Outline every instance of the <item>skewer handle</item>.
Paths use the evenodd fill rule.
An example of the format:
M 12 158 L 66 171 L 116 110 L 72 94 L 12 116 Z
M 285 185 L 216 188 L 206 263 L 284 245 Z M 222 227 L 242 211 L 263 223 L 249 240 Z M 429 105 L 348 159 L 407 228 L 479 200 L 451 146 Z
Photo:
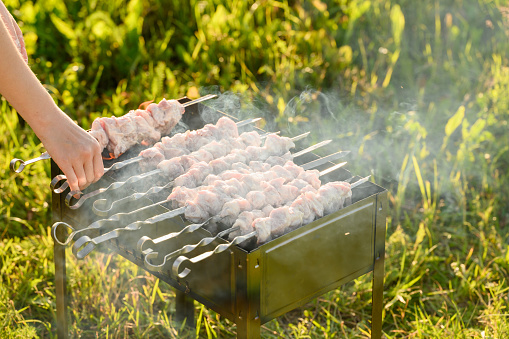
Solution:
M 43 160 L 50 159 L 51 157 L 48 152 L 44 152 L 38 157 L 27 161 L 23 161 L 22 159 L 15 158 L 11 160 L 10 165 L 10 170 L 16 173 L 21 173 L 27 165 L 31 164 L 38 161 Z M 17 165 L 18 161 L 20 163 L 18 167 Z
M 51 182 L 50 185 L 54 193 L 58 194 L 62 193 L 69 187 L 66 176 L 62 174 L 61 174 L 54 177 Z M 59 183 L 62 181 L 63 181 L 63 183 Z M 56 185 L 59 184 L 58 186 Z
M 161 173 L 162 171 L 158 169 L 142 174 L 131 177 L 124 182 L 115 182 L 109 185 L 108 187 L 99 189 L 81 196 L 74 204 L 72 203 L 75 195 L 80 195 L 83 193 L 80 191 L 72 191 L 67 194 L 65 201 L 66 205 L 71 209 L 76 209 L 82 206 L 87 199 L 110 190 L 114 190 L 119 188 L 125 185 L 131 184 L 150 176 Z
M 242 236 L 238 236 L 233 239 L 230 243 L 226 244 L 221 244 L 217 246 L 214 250 L 206 252 L 190 259 L 184 256 L 179 256 L 173 264 L 172 269 L 172 273 L 180 278 L 184 278 L 192 271 L 188 268 L 184 268 L 183 272 L 180 272 L 180 267 L 183 263 L 188 261 L 194 264 L 210 257 L 215 254 L 218 254 L 227 250 L 231 247 L 235 245 L 239 244 L 257 235 L 257 230 Z
M 150 252 L 145 255 L 145 266 L 149 269 L 156 271 L 162 271 L 167 261 L 174 257 L 191 252 L 197 248 L 200 247 L 206 246 L 213 242 L 219 238 L 237 230 L 238 230 L 238 227 L 235 227 L 224 230 L 213 237 L 206 237 L 200 240 L 197 244 L 191 245 L 186 245 L 179 249 L 166 255 L 163 259 L 163 261 L 161 264 L 157 265 L 152 264 L 150 261 L 158 256 L 158 252 Z
M 94 201 L 92 209 L 95 214 L 99 216 L 107 216 L 112 210 L 116 210 L 118 206 L 141 199 L 141 198 L 150 194 L 158 193 L 164 189 L 172 186 L 174 182 L 170 182 L 163 186 L 157 186 L 150 188 L 147 192 L 143 193 L 135 193 L 127 197 L 122 198 L 111 203 L 111 204 L 107 209 L 108 199 L 98 199 Z
M 178 215 L 178 213 L 183 211 L 182 207 L 181 209 L 171 211 L 161 214 L 155 216 L 150 218 L 143 221 L 136 221 L 131 223 L 123 228 L 118 228 L 99 236 L 92 239 L 88 236 L 83 236 L 76 241 L 73 247 L 73 252 L 78 259 L 82 259 L 88 255 L 96 246 L 102 243 L 119 237 L 122 233 L 127 232 L 139 230 L 143 225 L 154 224 L 161 221 L 172 218 Z
M 75 229 L 70 225 L 64 222 L 57 222 L 53 224 L 52 229 L 52 233 L 54 241 L 58 243 L 59 245 L 66 246 L 70 243 L 75 235 L 81 231 Z M 63 242 L 58 239 L 57 234 L 57 230 L 61 225 L 71 231 Z
M 192 224 L 185 227 L 179 232 L 173 232 L 160 237 L 155 239 L 153 239 L 147 236 L 142 236 L 137 244 L 137 249 L 140 253 L 145 251 L 143 248 L 146 243 L 158 244 L 172 239 L 182 234 L 192 233 L 201 228 L 209 222 L 213 218 L 208 218 L 205 222 L 196 224 Z M 151 251 L 151 249 L 147 249 L 147 251 Z

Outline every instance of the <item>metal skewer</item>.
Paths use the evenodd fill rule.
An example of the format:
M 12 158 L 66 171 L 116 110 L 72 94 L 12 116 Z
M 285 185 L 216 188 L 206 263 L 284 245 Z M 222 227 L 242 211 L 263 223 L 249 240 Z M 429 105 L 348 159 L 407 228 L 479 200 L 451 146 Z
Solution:
M 186 268 L 179 274 L 180 266 L 186 261 L 190 262 L 194 264 L 210 257 L 215 254 L 218 254 L 227 250 L 231 247 L 235 245 L 239 244 L 257 235 L 258 231 L 254 231 L 245 235 L 236 237 L 230 242 L 226 244 L 221 244 L 217 246 L 214 250 L 203 253 L 197 256 L 190 259 L 185 256 L 179 256 L 174 262 L 172 266 L 172 273 L 180 278 L 184 278 L 192 271 L 188 268 Z M 146 268 L 154 269 L 157 267 L 160 271 L 167 261 L 166 256 L 163 265 L 154 266 L 150 265 Z M 147 258 L 151 254 L 145 255 L 145 266 L 147 266 Z M 184 252 L 176 254 L 184 254 Z
M 178 236 L 182 234 L 192 233 L 203 227 L 207 223 L 212 219 L 212 217 L 208 219 L 203 223 L 195 224 L 191 224 L 185 227 L 180 231 L 167 234 L 154 240 L 147 236 L 142 236 L 139 240 L 137 244 L 137 250 L 141 253 L 146 252 L 148 253 L 154 251 L 150 248 L 146 249 L 148 250 L 143 250 L 145 243 L 153 243 L 151 244 L 156 245 L 159 243 L 169 240 Z
M 118 213 L 106 219 L 97 220 L 87 227 L 77 230 L 65 222 L 58 222 L 53 225 L 52 229 L 54 238 L 57 243 L 64 246 L 69 244 L 77 234 L 85 231 L 101 229 L 109 224 L 115 225 L 119 223 L 125 223 L 123 220 L 136 213 L 162 204 L 168 202 L 167 199 L 127 213 Z M 60 241 L 57 237 L 57 229 L 59 226 L 63 226 L 69 229 L 70 232 L 65 241 Z M 165 213 L 166 219 L 174 217 L 185 213 L 185 206 Z M 138 199 L 150 193 L 148 191 L 145 193 L 138 193 L 126 198 L 124 202 Z M 347 162 L 345 162 L 332 166 L 330 169 L 324 170 L 329 172 L 344 166 Z M 160 191 L 166 186 L 173 184 L 171 182 L 162 187 L 155 187 L 153 191 Z
M 104 216 L 104 217 L 108 215 L 110 211 L 114 210 L 117 206 L 136 201 L 148 195 L 158 193 L 163 190 L 172 186 L 173 182 L 172 181 L 162 186 L 155 186 L 151 188 L 147 191 L 143 193 L 135 193 L 129 196 L 120 199 L 115 201 L 108 205 L 108 199 L 97 199 L 93 204 L 92 209 L 94 213 L 99 216 Z
M 92 230 L 97 230 L 101 229 L 105 227 L 109 224 L 115 225 L 119 223 L 126 223 L 125 219 L 134 214 L 143 210 L 151 208 L 155 206 L 160 205 L 167 201 L 161 201 L 161 202 L 141 208 L 137 210 L 127 213 L 118 213 L 107 219 L 98 220 L 94 222 L 88 226 L 82 229 L 75 229 L 70 225 L 64 222 L 59 222 L 55 223 L 52 227 L 52 232 L 54 240 L 60 245 L 65 246 L 69 244 L 73 239 L 76 235 L 82 232 Z M 59 226 L 63 226 L 71 231 L 67 237 L 64 241 L 60 241 L 57 237 L 57 229 Z M 164 215 L 164 218 L 171 218 L 180 215 L 185 212 L 185 207 L 177 209 L 164 213 L 158 216 Z
M 94 196 L 98 195 L 107 191 L 117 189 L 127 184 L 130 184 L 151 176 L 163 173 L 162 169 L 156 169 L 149 172 L 142 174 L 130 177 L 126 181 L 122 182 L 115 182 L 111 184 L 106 188 L 102 188 L 86 194 L 82 196 L 78 199 L 75 198 L 76 195 L 82 195 L 81 191 L 72 191 L 68 193 L 65 199 L 66 205 L 71 209 L 76 209 L 82 206 L 85 201 L 90 198 Z M 311 146 L 304 150 L 299 152 L 299 156 L 309 152 L 330 142 L 330 140 L 320 143 L 320 146 L 316 147 L 316 145 Z M 302 135 L 300 135 L 290 139 L 294 142 L 294 138 L 302 138 Z M 73 200 L 77 200 L 78 201 L 72 204 Z M 273 133 L 270 133 L 264 136 L 266 136 Z
M 190 259 L 185 256 L 179 256 L 174 262 L 172 267 L 172 271 L 174 275 L 180 278 L 184 278 L 192 271 L 188 268 L 184 268 L 183 272 L 180 272 L 180 267 L 184 262 L 189 262 L 194 264 L 210 257 L 215 254 L 218 254 L 225 251 L 231 247 L 235 245 L 239 244 L 249 239 L 258 235 L 258 231 L 254 231 L 244 235 L 238 236 L 233 239 L 230 243 L 226 244 L 221 244 L 217 246 L 214 250 L 206 252 Z M 151 253 L 146 255 L 145 262 L 145 266 L 151 269 L 156 267 L 161 269 L 167 261 L 166 257 L 165 257 L 162 265 L 154 266 L 147 262 L 147 255 L 151 258 L 155 258 L 157 253 Z M 351 185 L 351 189 L 352 189 L 368 181 L 371 175 L 360 179 Z
M 320 142 L 305 149 L 294 154 L 293 155 L 294 158 L 298 157 L 304 154 L 308 153 L 312 151 L 328 144 L 333 141 L 331 140 L 327 140 Z
M 314 160 L 305 164 L 301 165 L 302 168 L 306 170 L 320 166 L 327 163 L 344 157 L 350 153 L 350 151 L 339 151 L 341 152 L 334 153 L 330 155 Z

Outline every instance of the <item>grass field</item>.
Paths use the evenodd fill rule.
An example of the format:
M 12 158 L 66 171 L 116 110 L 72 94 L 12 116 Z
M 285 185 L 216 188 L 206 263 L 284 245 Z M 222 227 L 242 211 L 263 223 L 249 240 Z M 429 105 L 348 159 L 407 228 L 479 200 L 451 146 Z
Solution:
M 509 126 L 509 58 L 509 2 L 500 0 L 437 0 L 433 1 L 387 0 L 262 0 L 258 1 L 224 0 L 37 1 L 4 0 L 24 31 L 31 67 L 61 107 L 86 129 L 97 116 L 120 115 L 149 99 L 195 97 L 208 92 L 223 93 L 214 106 L 241 116 L 263 115 L 265 128 L 293 135 L 311 129 L 314 141 L 332 137 L 334 143 L 328 150 L 350 150 L 348 169 L 358 175 L 367 175 L 389 191 L 390 207 L 387 225 L 383 331 L 386 338 L 504 338 L 508 336 L 509 242 L 507 231 L 509 216 Z M 55 296 L 50 210 L 49 163 L 38 162 L 17 176 L 9 171 L 8 164 L 12 158 L 30 159 L 45 151 L 29 127 L 24 125 L 2 97 L 0 132 L 0 235 L 0 338 L 56 337 Z M 71 300 L 70 324 L 72 337 L 93 338 L 233 338 L 235 325 L 196 303 L 197 330 L 180 335 L 174 323 L 174 293 L 169 286 L 123 259 L 98 252 L 79 262 L 68 252 L 68 281 Z M 320 297 L 306 305 L 262 326 L 263 338 L 369 338 L 371 310 L 371 277 L 370 273 Z

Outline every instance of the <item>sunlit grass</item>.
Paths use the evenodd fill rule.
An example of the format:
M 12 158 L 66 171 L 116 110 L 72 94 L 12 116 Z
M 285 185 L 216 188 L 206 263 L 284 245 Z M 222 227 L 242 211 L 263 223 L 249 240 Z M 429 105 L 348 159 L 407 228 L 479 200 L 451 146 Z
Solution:
M 87 129 L 96 116 L 121 115 L 146 100 L 196 95 L 196 91 L 230 93 L 214 105 L 237 114 L 263 114 L 265 127 L 292 135 L 312 130 L 311 142 L 330 137 L 335 141 L 326 151 L 351 150 L 348 167 L 353 174 L 368 175 L 389 190 L 390 210 L 387 225 L 383 331 L 386 338 L 503 338 L 509 331 L 507 311 L 509 257 L 507 233 L 509 145 L 507 129 L 509 107 L 508 16 L 502 2 L 480 1 L 272 1 L 194 1 L 164 0 L 97 1 L 80 2 L 57 0 L 41 2 L 5 0 L 23 26 L 32 67 L 62 108 Z M 16 113 L 2 100 L 0 130 L 0 225 L 0 337 L 55 337 L 55 297 L 52 240 L 49 234 L 49 163 L 38 162 L 17 176 L 7 169 L 11 158 L 30 159 L 45 151 L 29 128 L 20 126 Z M 170 287 L 122 258 L 99 252 L 80 262 L 68 253 L 68 284 L 70 295 L 70 329 L 73 337 L 130 338 L 235 338 L 236 325 L 196 303 L 197 330 L 181 330 L 175 322 L 174 293 Z M 262 326 L 263 338 L 362 338 L 370 336 L 371 300 L 371 274 L 366 275 Z M 243 113 L 235 112 L 236 105 L 250 110 Z

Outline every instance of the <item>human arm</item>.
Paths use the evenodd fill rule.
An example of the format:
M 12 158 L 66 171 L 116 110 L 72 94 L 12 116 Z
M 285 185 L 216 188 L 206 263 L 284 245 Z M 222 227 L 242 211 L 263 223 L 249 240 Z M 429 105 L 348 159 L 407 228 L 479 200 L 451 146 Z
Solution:
M 56 105 L 51 97 L 28 66 L 13 39 L 11 32 L 4 23 L 5 13 L 0 21 L 0 92 L 27 122 L 31 127 L 44 145 L 48 152 L 66 176 L 71 190 L 83 189 L 100 178 L 104 171 L 99 143 L 83 129 L 77 125 Z M 0 0 L 0 11 L 5 12 L 1 8 L 5 8 Z
M 28 63 L 28 58 L 22 33 L 20 29 L 15 20 L 11 14 L 7 9 L 1 0 L 0 1 L 0 18 L 3 22 L 12 39 L 22 56 L 25 62 Z

